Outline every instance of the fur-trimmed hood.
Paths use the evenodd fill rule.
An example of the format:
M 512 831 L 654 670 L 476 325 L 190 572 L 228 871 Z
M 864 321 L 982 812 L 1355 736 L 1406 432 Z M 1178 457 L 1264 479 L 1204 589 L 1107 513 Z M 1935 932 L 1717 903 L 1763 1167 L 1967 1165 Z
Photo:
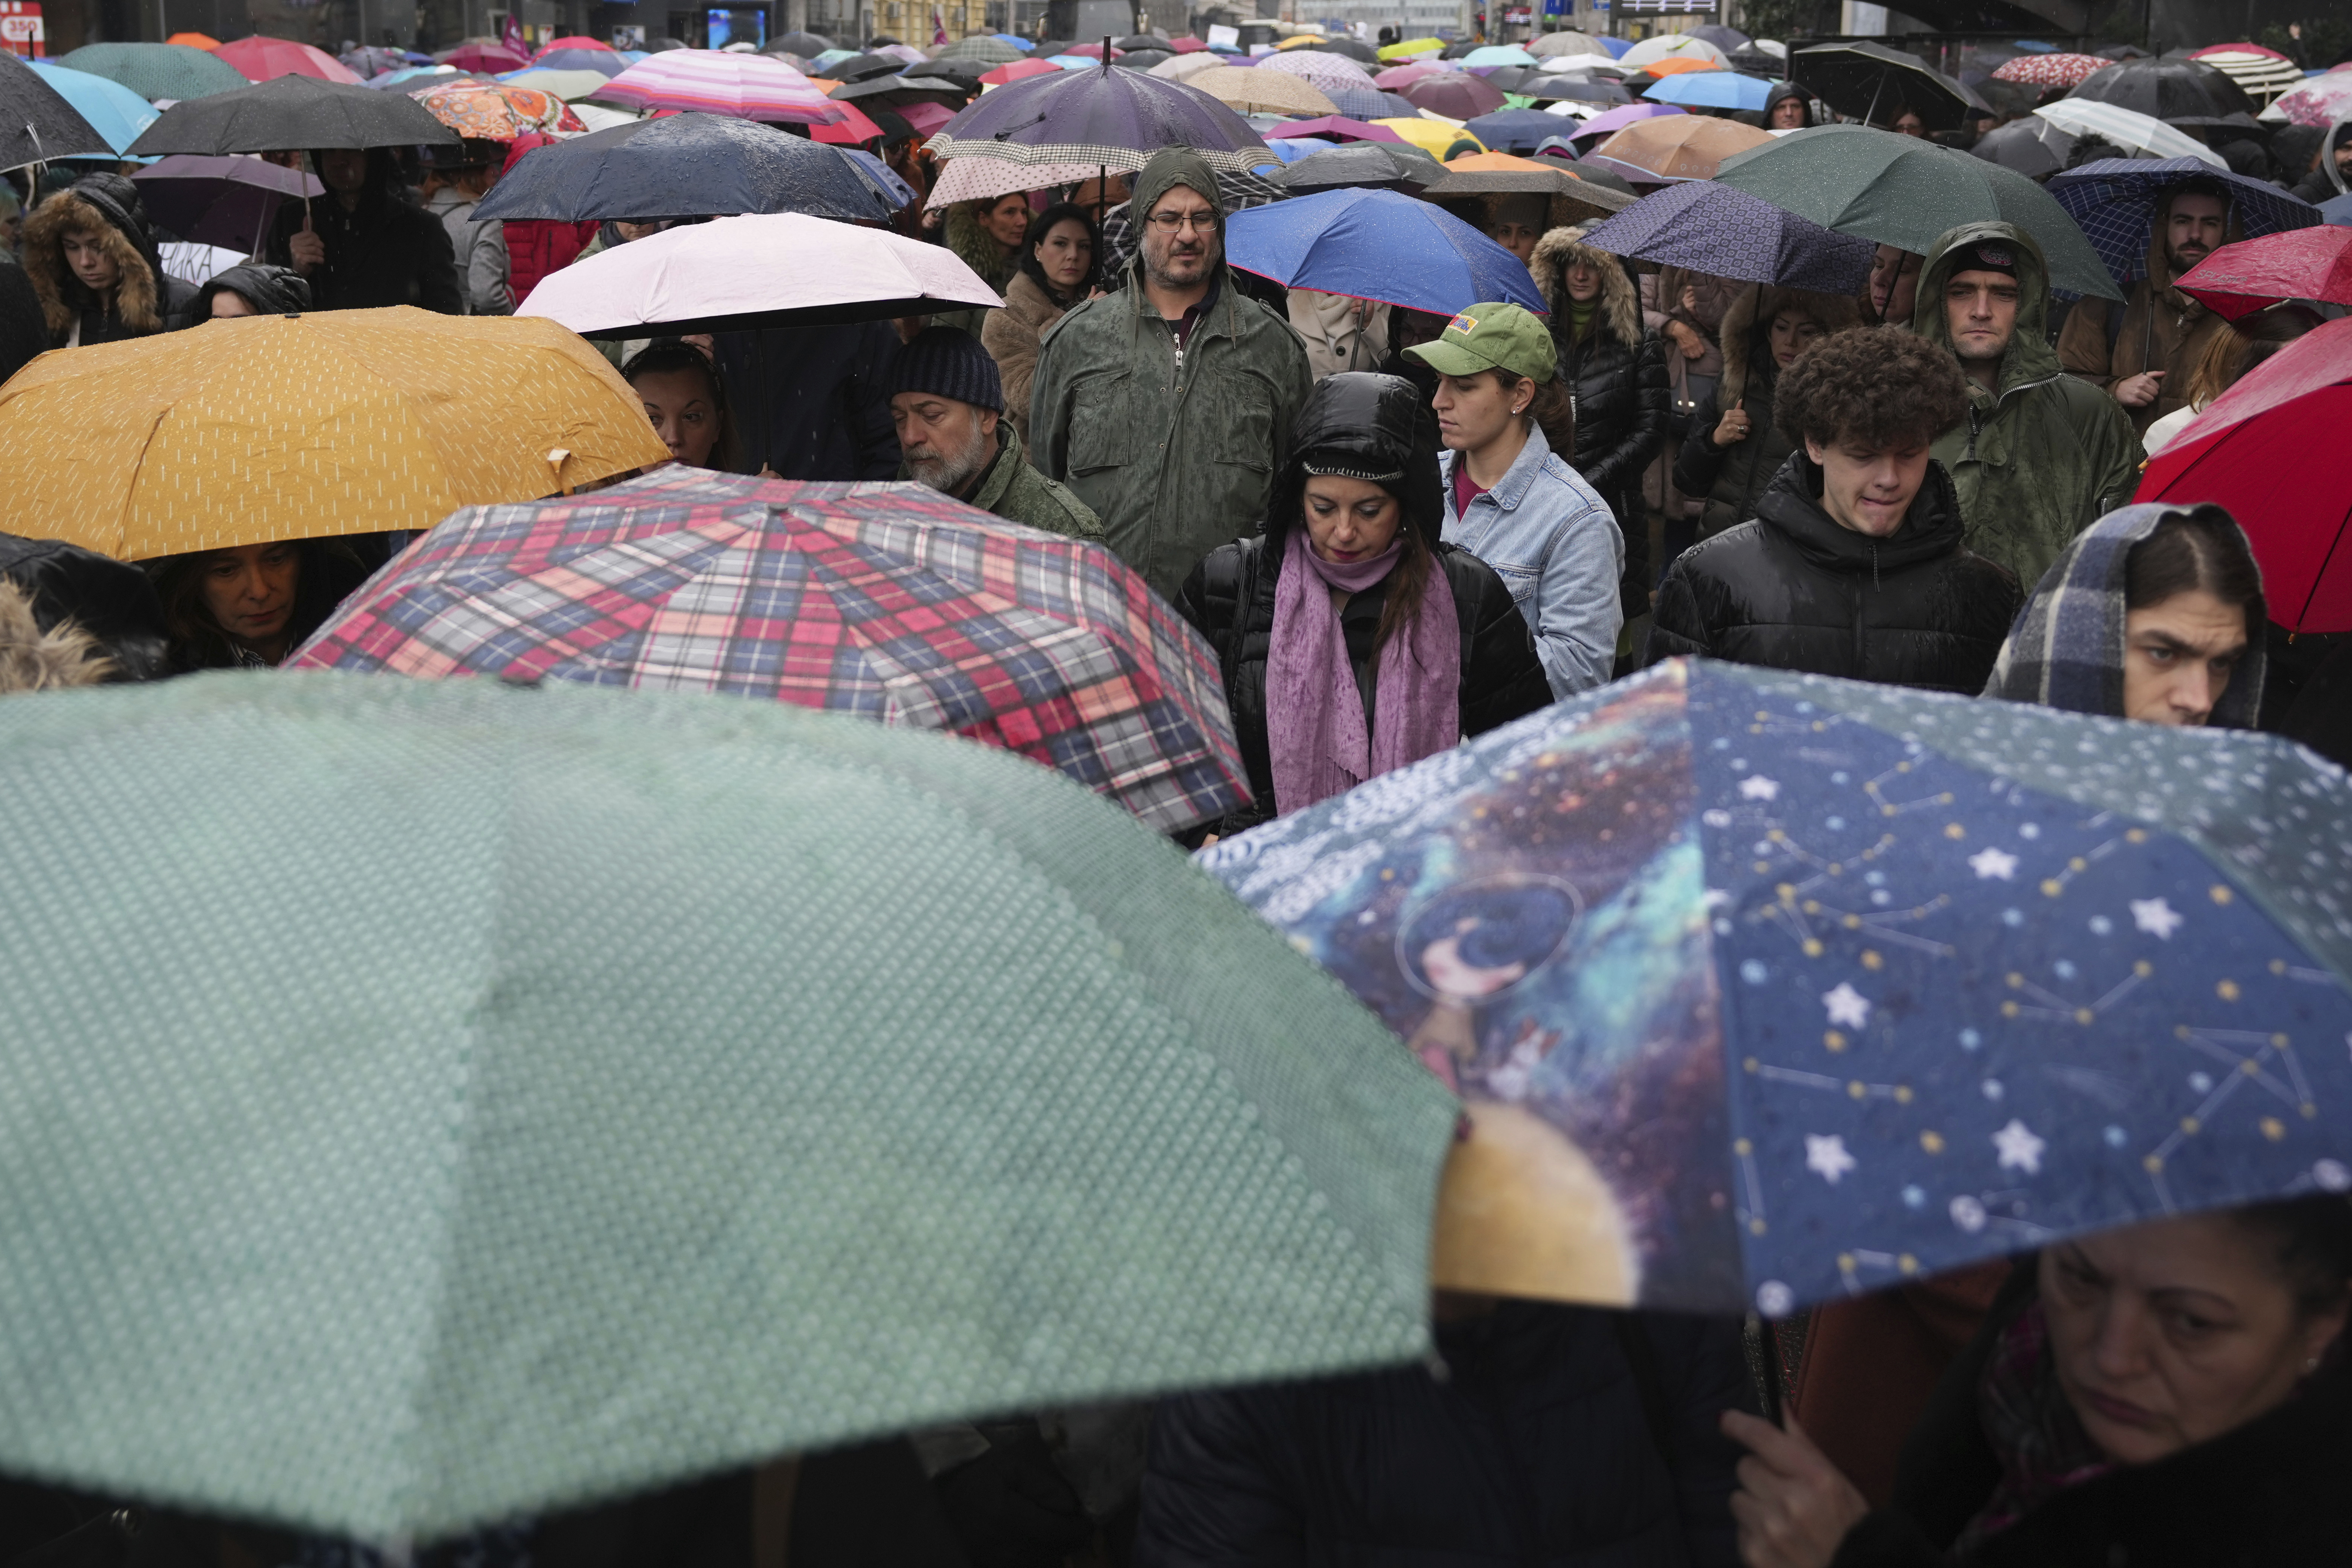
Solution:
M 97 300 L 74 275 L 63 258 L 64 237 L 75 231 L 98 235 L 120 270 L 113 313 L 132 334 L 163 331 L 165 304 L 158 240 L 134 186 L 121 175 L 100 174 L 88 177 L 41 203 L 25 225 L 22 254 L 26 269 L 41 300 L 45 319 L 54 339 L 68 334 L 78 313 L 96 308 Z
M 107 679 L 114 670 L 98 639 L 68 620 L 46 629 L 39 623 L 30 596 L 12 583 L 0 578 L 0 695 L 93 685 Z
M 1770 321 L 1786 308 L 1796 306 L 1814 317 L 1830 335 L 1861 324 L 1859 302 L 1853 298 L 1769 285 L 1745 289 L 1726 312 L 1719 331 L 1724 367 L 1718 385 L 1718 406 L 1727 408 L 1746 395 L 1749 371 L 1770 359 L 1767 338 Z
M 1580 259 L 1594 267 L 1601 277 L 1601 309 L 1595 326 L 1629 349 L 1638 346 L 1643 334 L 1638 292 L 1619 258 L 1582 244 L 1585 227 L 1569 226 L 1551 229 L 1538 241 L 1529 267 L 1538 289 L 1550 308 L 1552 327 L 1556 338 L 1565 332 L 1569 315 L 1559 279 L 1568 268 Z

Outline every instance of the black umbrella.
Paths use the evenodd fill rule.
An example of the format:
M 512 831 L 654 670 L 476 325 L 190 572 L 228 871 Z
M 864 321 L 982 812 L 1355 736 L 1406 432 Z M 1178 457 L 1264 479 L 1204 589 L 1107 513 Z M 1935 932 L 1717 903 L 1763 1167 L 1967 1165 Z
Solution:
M 1270 183 L 1295 195 L 1338 188 L 1380 188 L 1415 194 L 1446 176 L 1446 167 L 1423 151 L 1402 142 L 1360 142 L 1347 143 L 1297 160 L 1266 177 Z
M 836 47 L 831 38 L 805 31 L 791 31 L 780 35 L 769 41 L 762 51 L 771 53 L 786 52 L 812 58 Z
M 1113 47 L 1124 51 L 1147 50 L 1167 50 L 1169 40 L 1153 35 L 1131 35 L 1113 39 Z
M 828 94 L 835 100 L 856 101 L 867 112 L 877 106 L 931 101 L 949 108 L 960 108 L 972 94 L 959 84 L 941 78 L 911 78 L 891 75 L 843 85 Z
M 891 57 L 868 54 L 862 54 L 826 68 L 824 73 L 828 79 L 845 83 L 859 83 L 877 77 L 898 75 L 905 67 L 905 62 Z
M 0 167 L 13 168 L 79 153 L 101 151 L 110 146 L 105 138 L 36 71 L 11 54 L 0 50 Z
M 1046 59 L 1060 54 L 1066 54 L 1076 40 L 1048 40 L 1036 43 L 1025 57 L 1034 59 Z
M 2150 58 L 2120 63 L 2095 71 L 2064 96 L 2114 104 L 2175 125 L 2215 126 L 2239 123 L 2229 119 L 2232 115 L 2250 115 L 2253 106 L 2242 88 L 2224 72 L 2200 60 Z
M 2120 61 L 2151 58 L 2146 50 L 2127 44 L 2105 47 L 2093 52 L 2101 57 Z
M 887 219 L 896 209 L 845 150 L 734 117 L 692 112 L 619 125 L 533 150 L 516 163 L 476 208 L 476 219 L 579 221 L 792 213 L 845 221 Z
M 1784 78 L 1787 68 L 1786 58 L 1751 45 L 1727 52 L 1727 62 L 1732 69 L 1738 72 L 1777 80 Z
M 1464 58 L 1485 45 L 1475 39 L 1462 39 L 1448 45 L 1440 52 L 1438 58 L 1450 59 Z
M 981 77 L 985 71 L 993 68 L 961 59 L 930 60 L 918 66 L 908 66 L 903 73 L 909 82 L 924 78 L 939 79 L 955 83 L 968 93 L 977 93 L 982 87 Z
M 249 88 L 176 104 L 150 124 L 125 152 L 131 157 L 180 153 L 216 155 L 291 149 L 362 149 L 382 146 L 459 143 L 460 136 L 407 95 L 289 74 Z
M 1693 29 L 1690 36 L 1714 45 L 1727 55 L 1752 43 L 1752 37 L 1731 27 L 1719 24 L 1706 24 Z
M 1338 54 L 1366 64 L 1377 63 L 1379 58 L 1377 51 L 1374 47 L 1349 37 L 1329 37 L 1307 46 L 1310 49 Z
M 1976 93 L 1910 55 L 1865 40 L 1818 46 L 1797 51 L 1790 59 L 1791 79 L 1836 111 L 1882 125 L 1893 117 L 1886 112 L 1898 103 L 1916 113 L 1928 130 L 1958 130 L 1976 112 L 1991 112 Z
M 692 47 L 684 40 L 669 37 L 663 37 L 652 40 L 646 47 L 647 53 L 675 50 Z
M 1162 49 L 1139 49 L 1126 52 L 1115 64 L 1118 68 L 1143 71 L 1148 71 L 1173 57 L 1171 52 Z
M 1504 68 L 1528 73 L 1517 86 L 1506 86 L 1506 90 L 1540 101 L 1569 101 L 1619 105 L 1634 102 L 1633 97 L 1623 86 L 1613 82 L 1580 80 L 1569 76 L 1535 74 L 1540 68 Z M 1505 71 L 1498 71 L 1489 78 L 1491 82 L 1501 77 Z
M 2062 171 L 2076 139 L 2042 117 L 2030 114 L 1989 132 L 1969 149 L 1974 155 L 2039 181 Z

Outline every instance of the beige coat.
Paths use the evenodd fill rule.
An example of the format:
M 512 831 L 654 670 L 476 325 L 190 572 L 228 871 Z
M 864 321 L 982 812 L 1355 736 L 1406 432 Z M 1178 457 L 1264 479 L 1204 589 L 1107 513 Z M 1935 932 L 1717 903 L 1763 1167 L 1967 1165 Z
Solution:
M 1387 358 L 1391 311 L 1386 304 L 1308 289 L 1292 289 L 1287 293 L 1287 316 L 1306 347 L 1311 375 L 1317 382 L 1341 372 L 1379 370 Z
M 988 312 L 981 332 L 982 342 L 995 362 L 1001 374 L 1006 412 L 1024 443 L 1029 439 L 1030 394 L 1042 337 L 1066 312 L 1026 271 L 1015 273 L 1003 290 L 1005 308 Z

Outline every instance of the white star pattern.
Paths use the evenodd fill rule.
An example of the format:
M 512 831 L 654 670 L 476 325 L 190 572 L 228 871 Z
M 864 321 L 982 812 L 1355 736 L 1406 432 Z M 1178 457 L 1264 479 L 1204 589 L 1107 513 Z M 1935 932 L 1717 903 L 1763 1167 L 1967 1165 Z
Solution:
M 2039 1173 L 2042 1155 L 2046 1146 L 2044 1140 L 2032 1132 L 2021 1120 L 2013 1118 L 2007 1125 L 1991 1135 L 1999 1152 L 1998 1161 L 2000 1169 L 2021 1169 L 2030 1175 Z
M 1846 1149 L 1841 1135 L 1825 1136 L 1807 1134 L 1805 1138 L 1808 1168 L 1824 1177 L 1832 1185 L 1835 1185 L 1843 1176 L 1856 1168 L 1857 1162 Z
M 1742 797 L 1750 800 L 1772 801 L 1776 799 L 1780 787 L 1778 782 L 1759 774 L 1750 776 L 1743 780 L 1739 787 Z
M 1860 1028 L 1866 1026 L 1873 1004 L 1853 989 L 1850 983 L 1842 982 L 1832 991 L 1823 994 L 1821 998 L 1827 1011 L 1829 1023 L 1840 1026 Z
M 2160 898 L 2130 900 L 2130 910 L 2137 930 L 2168 940 L 2184 921 L 2184 917 L 2171 909 L 2167 900 Z
M 2019 862 L 2018 857 L 1994 847 L 1988 847 L 1968 859 L 1968 863 L 1979 879 L 2011 879 Z

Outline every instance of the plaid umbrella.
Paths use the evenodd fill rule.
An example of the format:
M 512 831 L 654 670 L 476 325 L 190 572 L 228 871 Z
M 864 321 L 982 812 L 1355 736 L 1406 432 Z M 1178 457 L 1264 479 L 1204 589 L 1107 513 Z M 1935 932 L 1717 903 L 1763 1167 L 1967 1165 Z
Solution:
M 665 51 L 628 67 L 594 94 L 602 100 L 644 110 L 665 109 L 704 111 L 763 121 L 824 123 L 841 119 L 843 113 L 806 76 L 772 57 L 687 49 Z
M 2052 178 L 2048 191 L 2085 234 L 2117 283 L 2126 289 L 2147 274 L 2147 255 L 2156 204 L 2164 192 L 2189 175 L 2222 182 L 2229 186 L 2231 210 L 2244 239 L 2305 227 L 2322 221 L 2315 207 L 2266 183 L 2211 167 L 2194 158 L 2097 160 Z
M 939 51 L 934 58 L 974 60 L 990 65 L 1004 64 L 1025 58 L 1023 50 L 991 36 L 976 35 L 949 44 Z
M 588 498 L 459 510 L 346 606 L 298 653 L 295 664 L 437 678 L 462 673 L 758 696 L 965 735 L 1056 768 L 1167 832 L 1216 818 L 1247 794 L 1215 659 L 1196 634 L 1106 550 L 1016 527 L 912 483 L 887 487 L 754 481 L 673 468 Z
M 1695 181 L 1661 190 L 1629 205 L 1585 233 L 1584 242 L 1601 251 L 1733 279 L 1851 296 L 1866 282 L 1873 260 L 1874 245 L 1859 237 L 1838 234 L 1737 189 L 1709 181 Z
M 2091 54 L 2060 53 L 2022 55 L 2003 64 L 1990 74 L 1994 80 L 2042 88 L 2070 89 L 2093 73 L 2116 62 Z
M 589 129 L 560 98 L 532 89 L 470 81 L 448 86 L 436 86 L 413 95 L 434 117 L 465 137 L 509 142 L 529 132 L 584 132 Z

